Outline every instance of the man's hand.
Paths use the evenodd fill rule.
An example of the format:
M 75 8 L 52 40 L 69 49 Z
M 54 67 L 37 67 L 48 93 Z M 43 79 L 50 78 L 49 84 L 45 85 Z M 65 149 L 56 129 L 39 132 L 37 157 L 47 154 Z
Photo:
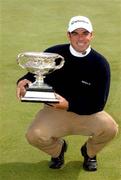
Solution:
M 67 104 L 69 104 L 67 100 L 58 94 L 55 94 L 57 98 L 59 101 L 59 103 L 48 103 L 48 105 L 53 106 L 51 107 L 62 109 L 67 110 L 69 105 Z
M 16 95 L 19 100 L 20 100 L 20 98 L 24 96 L 26 92 L 26 86 L 27 86 L 32 82 L 26 79 L 23 80 L 19 81 L 18 85 L 17 83 Z

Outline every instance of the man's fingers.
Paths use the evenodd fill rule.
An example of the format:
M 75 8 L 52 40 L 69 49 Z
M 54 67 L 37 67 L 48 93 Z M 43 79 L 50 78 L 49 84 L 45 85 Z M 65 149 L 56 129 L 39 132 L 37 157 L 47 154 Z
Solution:
M 22 99 L 20 98 L 24 96 L 26 92 L 26 87 L 29 86 L 27 85 L 31 83 L 29 80 L 25 79 L 23 80 L 22 80 L 18 83 L 16 91 L 16 95 L 19 100 Z
M 20 99 L 20 89 L 21 88 L 17 87 L 16 92 L 17 99 L 21 100 Z
M 26 90 L 25 88 L 20 88 L 18 87 L 16 91 L 16 95 L 19 100 L 21 99 L 22 96 L 23 98 L 24 94 L 25 96 Z

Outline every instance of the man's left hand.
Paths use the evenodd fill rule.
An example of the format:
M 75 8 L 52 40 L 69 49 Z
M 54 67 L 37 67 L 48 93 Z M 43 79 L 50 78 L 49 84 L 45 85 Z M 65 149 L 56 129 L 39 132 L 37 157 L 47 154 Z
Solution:
M 59 103 L 48 103 L 48 105 L 52 106 L 52 107 L 66 110 L 68 109 L 69 104 L 67 100 L 58 94 L 55 94 L 57 98 L 59 101 Z

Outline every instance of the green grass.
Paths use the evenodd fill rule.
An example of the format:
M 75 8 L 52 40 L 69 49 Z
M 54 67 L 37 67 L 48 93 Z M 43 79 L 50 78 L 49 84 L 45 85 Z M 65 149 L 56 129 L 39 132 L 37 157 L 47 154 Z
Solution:
M 15 95 L 16 83 L 17 79 L 25 73 L 16 63 L 16 57 L 18 53 L 25 51 L 42 51 L 49 46 L 56 44 L 67 42 L 66 34 L 67 24 L 71 16 L 78 15 L 85 15 L 91 18 L 94 25 L 95 36 L 92 45 L 92 46 L 106 56 L 110 62 L 112 73 L 112 79 L 109 99 L 105 108 L 106 111 L 111 114 L 119 125 L 119 131 L 121 124 L 121 17 L 120 13 L 121 7 L 121 0 L 86 0 L 36 0 L 0 0 L 0 56 L 1 60 L 0 65 L 0 112 L 0 180 L 70 180 L 103 180 L 121 180 L 121 139 L 120 130 L 118 135 L 98 156 L 99 171 L 92 173 L 85 172 L 82 168 L 83 159 L 80 155 L 79 149 L 86 139 L 86 137 L 78 136 L 74 136 L 66 137 L 66 139 L 69 143 L 69 148 L 65 158 L 66 162 L 65 166 L 63 169 L 55 171 L 48 168 L 48 161 L 50 157 L 29 145 L 26 141 L 24 135 L 28 126 L 32 120 L 37 111 L 42 108 L 42 104 L 36 104 L 22 103 L 18 102 Z

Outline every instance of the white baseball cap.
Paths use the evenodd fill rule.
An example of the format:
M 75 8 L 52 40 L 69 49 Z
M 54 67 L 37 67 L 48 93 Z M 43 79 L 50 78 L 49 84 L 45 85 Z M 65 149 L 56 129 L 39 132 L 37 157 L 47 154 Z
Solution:
M 71 18 L 69 22 L 68 28 L 68 32 L 71 32 L 79 28 L 83 28 L 90 32 L 90 34 L 93 30 L 93 28 L 91 22 L 87 17 L 83 16 L 75 16 Z

